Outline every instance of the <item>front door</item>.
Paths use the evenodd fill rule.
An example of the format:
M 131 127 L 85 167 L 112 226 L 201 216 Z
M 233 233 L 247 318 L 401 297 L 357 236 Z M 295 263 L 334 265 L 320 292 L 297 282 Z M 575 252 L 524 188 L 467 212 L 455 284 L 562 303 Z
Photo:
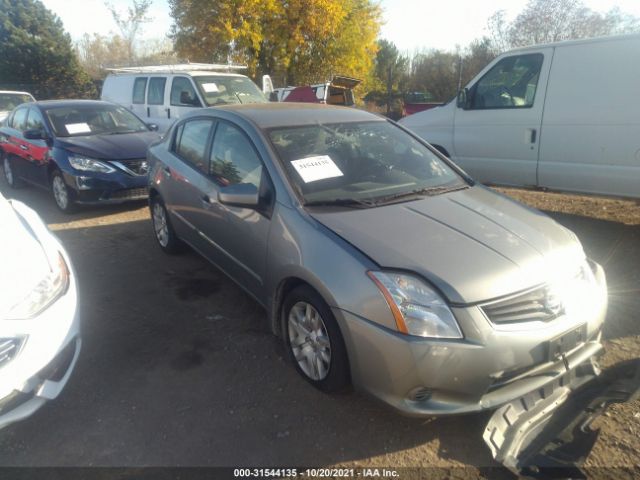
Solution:
M 47 141 L 40 139 L 24 139 L 23 144 L 26 147 L 23 151 L 24 164 L 26 173 L 30 180 L 38 184 L 45 186 L 49 184 L 48 172 L 49 148 Z M 27 119 L 25 130 L 39 131 L 48 134 L 43 118 L 40 112 L 37 108 L 30 108 Z
M 546 85 L 553 52 L 551 47 L 532 52 L 508 56 L 499 60 L 477 81 L 469 88 L 466 105 L 455 110 L 454 157 L 456 162 L 472 176 L 482 182 L 508 185 L 535 186 L 537 182 L 536 177 L 541 123 Z

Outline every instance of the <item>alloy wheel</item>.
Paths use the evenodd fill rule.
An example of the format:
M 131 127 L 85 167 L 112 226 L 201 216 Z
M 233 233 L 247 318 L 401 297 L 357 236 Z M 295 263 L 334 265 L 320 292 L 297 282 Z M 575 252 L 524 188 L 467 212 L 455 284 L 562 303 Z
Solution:
M 314 381 L 321 381 L 328 376 L 331 365 L 331 345 L 325 324 L 320 314 L 310 303 L 299 301 L 291 308 L 288 318 L 288 331 L 290 348 L 298 365 L 304 374 Z
M 54 175 L 52 181 L 52 186 L 54 198 L 58 206 L 62 210 L 66 210 L 69 205 L 69 196 L 68 191 L 63 179 L 60 175 Z
M 169 233 L 166 215 L 166 211 L 161 203 L 157 202 L 153 204 L 153 222 L 157 240 L 162 247 L 167 247 L 169 240 Z
M 14 178 L 10 162 L 8 158 L 4 158 L 3 167 L 5 178 L 8 184 L 8 185 L 12 186 L 14 183 Z

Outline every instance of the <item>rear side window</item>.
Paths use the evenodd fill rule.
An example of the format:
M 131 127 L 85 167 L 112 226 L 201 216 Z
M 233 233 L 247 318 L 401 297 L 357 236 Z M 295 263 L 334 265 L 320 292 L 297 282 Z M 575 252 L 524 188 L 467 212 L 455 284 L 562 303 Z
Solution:
M 132 103 L 137 104 L 145 104 L 145 93 L 147 81 L 147 77 L 137 77 L 134 83 L 133 90 Z
M 22 131 L 26 129 L 26 123 L 28 108 L 21 108 L 16 110 L 13 116 L 11 123 L 12 128 Z
M 190 80 L 185 77 L 174 77 L 172 83 L 170 97 L 171 106 L 188 106 L 192 107 L 195 106 L 200 107 L 201 105 L 198 99 L 194 88 Z
M 153 105 L 160 105 L 164 104 L 164 98 L 165 90 L 166 78 L 162 77 L 154 77 L 149 80 L 148 99 L 148 104 Z
M 506 57 L 494 65 L 472 88 L 471 109 L 527 108 L 533 106 L 538 82 L 543 61 L 543 54 L 529 54 Z
M 44 123 L 43 118 L 39 110 L 32 108 L 29 112 L 27 121 L 26 125 L 26 129 L 31 130 L 44 130 Z
M 208 174 L 208 157 L 206 151 L 211 130 L 214 122 L 207 119 L 197 119 L 186 122 L 178 128 L 174 149 L 175 153 L 186 162 L 193 166 L 204 174 Z

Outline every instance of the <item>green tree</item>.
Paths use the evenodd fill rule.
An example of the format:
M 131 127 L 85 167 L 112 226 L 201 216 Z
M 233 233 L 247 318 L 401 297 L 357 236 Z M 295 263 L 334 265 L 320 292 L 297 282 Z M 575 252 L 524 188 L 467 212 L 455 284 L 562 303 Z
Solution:
M 391 112 L 393 100 L 398 97 L 402 82 L 406 77 L 408 63 L 408 58 L 401 55 L 394 43 L 387 40 L 383 39 L 378 41 L 378 51 L 376 55 L 374 65 L 375 77 L 383 88 L 384 103 L 386 106 L 386 112 L 388 116 Z
M 381 8 L 372 0 L 168 0 L 174 22 L 172 33 L 178 55 L 199 62 L 234 62 L 248 65 L 250 75 L 257 76 L 267 73 L 273 77 L 276 84 L 285 85 L 301 84 L 324 80 L 332 74 L 341 74 L 364 78 L 369 74 L 376 51 L 376 39 L 381 23 Z
M 95 96 L 96 91 L 88 76 L 80 66 L 69 35 L 64 32 L 63 23 L 38 0 L 0 0 L 0 43 L 2 50 L 0 57 L 0 82 L 5 85 L 18 86 L 28 89 L 38 98 L 74 98 Z

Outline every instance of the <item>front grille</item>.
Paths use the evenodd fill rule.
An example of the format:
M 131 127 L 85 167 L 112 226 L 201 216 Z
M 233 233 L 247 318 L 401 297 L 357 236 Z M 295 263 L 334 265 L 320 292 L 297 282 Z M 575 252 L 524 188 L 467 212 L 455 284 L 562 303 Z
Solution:
M 149 169 L 147 160 L 145 158 L 141 159 L 120 160 L 118 163 L 122 165 L 127 173 L 132 174 L 139 176 L 143 176 L 148 174 Z
M 548 286 L 543 286 L 527 292 L 513 296 L 507 299 L 501 300 L 483 305 L 481 307 L 487 317 L 494 323 L 500 324 L 537 321 L 548 322 L 558 317 L 564 313 L 564 308 L 561 301 L 551 290 Z
M 18 352 L 20 348 L 22 341 L 20 338 L 0 338 L 0 367 L 9 362 L 13 359 Z
M 130 200 L 148 198 L 148 188 L 135 188 L 133 189 L 117 190 L 112 193 L 109 198 L 113 200 L 118 200 L 125 199 Z

